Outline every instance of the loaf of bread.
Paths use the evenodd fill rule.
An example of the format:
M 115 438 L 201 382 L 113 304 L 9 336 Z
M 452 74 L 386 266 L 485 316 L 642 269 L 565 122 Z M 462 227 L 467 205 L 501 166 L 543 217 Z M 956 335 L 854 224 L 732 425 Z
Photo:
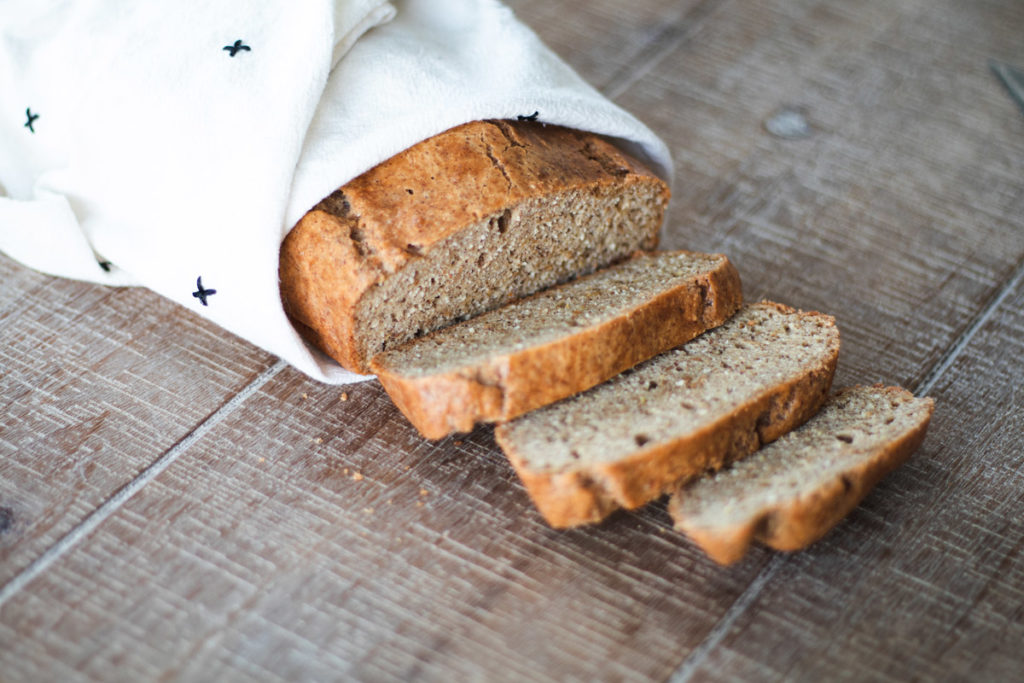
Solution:
M 475 121 L 425 140 L 347 183 L 310 210 L 283 240 L 279 266 L 282 301 L 303 336 L 352 372 L 375 372 L 395 403 L 425 437 L 439 438 L 482 422 L 500 422 L 495 435 L 543 517 L 555 528 L 597 522 L 619 507 L 633 509 L 674 490 L 669 510 L 679 527 L 721 564 L 736 562 L 755 538 L 781 550 L 801 549 L 823 535 L 923 441 L 933 404 L 893 387 L 858 387 L 839 392 L 816 417 L 830 389 L 840 345 L 833 318 L 766 302 L 741 308 L 739 276 L 725 257 L 682 252 L 640 253 L 655 248 L 669 193 L 664 181 L 600 136 L 533 122 Z
M 282 245 L 279 270 L 284 307 L 305 337 L 351 371 L 367 373 L 372 356 L 414 337 L 628 257 L 633 251 L 655 247 L 669 193 L 666 185 L 645 167 L 596 135 L 533 122 L 478 121 L 458 127 L 421 142 L 344 185 L 307 213 L 288 235 Z
M 552 526 L 564 527 L 599 521 L 618 507 L 636 508 L 696 476 L 741 458 L 806 421 L 816 412 L 829 392 L 839 352 L 839 334 L 832 317 L 765 302 L 746 306 L 724 324 L 590 390 L 528 414 L 496 428 L 497 439 L 541 513 Z
M 505 421 L 589 388 L 633 366 L 725 322 L 743 303 L 738 272 L 724 256 L 681 252 L 639 252 L 629 260 L 410 341 L 375 356 L 370 365 L 396 405 L 426 438 L 440 438 L 454 431 L 468 431 L 477 422 Z
M 668 508 L 677 526 L 719 563 L 730 564 L 741 558 L 754 538 L 780 550 L 800 550 L 821 537 L 861 501 L 871 488 L 885 475 L 902 463 L 923 441 L 933 408 L 932 399 L 918 398 L 898 387 L 854 387 L 839 392 L 806 424 L 731 467 L 692 482 L 673 495 Z

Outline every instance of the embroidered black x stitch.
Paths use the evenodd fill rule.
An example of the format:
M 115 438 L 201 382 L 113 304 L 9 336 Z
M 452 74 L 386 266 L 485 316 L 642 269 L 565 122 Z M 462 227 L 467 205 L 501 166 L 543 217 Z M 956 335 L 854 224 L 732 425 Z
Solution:
M 201 276 L 197 278 L 196 287 L 197 285 L 197 291 L 192 293 L 192 296 L 200 300 L 201 304 L 204 306 L 208 306 L 207 298 L 217 293 L 217 290 L 204 288 L 201 281 Z
M 244 45 L 242 40 L 238 38 L 233 45 L 225 46 L 222 49 L 230 53 L 229 57 L 233 57 L 240 51 L 251 51 L 251 49 L 248 45 Z
M 41 116 L 38 114 L 33 114 L 30 109 L 31 108 L 26 108 L 25 112 L 26 114 L 27 120 L 23 127 L 27 127 L 34 135 L 34 121 Z
M 535 111 L 532 115 L 518 115 L 517 118 L 520 121 L 537 121 L 539 115 L 539 111 Z

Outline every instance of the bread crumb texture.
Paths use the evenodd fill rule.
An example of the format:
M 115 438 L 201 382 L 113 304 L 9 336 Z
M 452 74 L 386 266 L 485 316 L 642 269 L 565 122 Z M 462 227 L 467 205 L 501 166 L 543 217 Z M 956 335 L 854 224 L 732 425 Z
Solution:
M 720 327 L 651 360 L 589 391 L 499 427 L 503 443 L 513 445 L 523 465 L 542 472 L 581 468 L 594 463 L 619 461 L 639 451 L 708 427 L 720 417 L 754 397 L 766 387 L 796 378 L 820 362 L 838 342 L 838 335 L 831 317 L 802 314 L 773 305 L 757 304 L 746 307 Z
M 879 479 L 904 461 L 921 444 L 934 406 L 931 398 L 917 398 L 899 387 L 850 387 L 832 396 L 819 413 L 800 428 L 761 449 L 757 453 L 714 474 L 699 479 L 680 489 L 670 502 L 670 512 L 678 528 L 688 534 L 715 559 L 726 564 L 738 560 L 755 537 L 781 550 L 801 549 L 823 535 L 866 495 Z
M 819 408 L 829 390 L 839 350 L 839 334 L 830 315 L 800 312 L 777 304 L 764 302 L 744 307 L 726 323 L 595 388 L 502 425 L 496 429 L 497 439 L 548 521 L 558 527 L 597 520 L 616 507 L 637 507 L 681 482 L 747 454 L 806 420 Z
M 420 377 L 487 364 L 492 358 L 553 342 L 582 329 L 596 327 L 642 306 L 659 292 L 685 285 L 697 275 L 708 272 L 726 260 L 724 256 L 679 252 L 662 252 L 653 254 L 638 254 L 636 258 L 569 283 L 445 328 L 415 342 L 380 355 L 377 359 L 383 367 L 400 369 L 405 376 Z
M 439 438 L 456 431 L 469 431 L 476 422 L 503 422 L 592 387 L 727 320 L 741 306 L 742 296 L 738 273 L 725 256 L 680 252 L 637 253 L 629 260 L 410 341 L 397 349 L 377 355 L 370 364 L 395 404 L 426 438 Z

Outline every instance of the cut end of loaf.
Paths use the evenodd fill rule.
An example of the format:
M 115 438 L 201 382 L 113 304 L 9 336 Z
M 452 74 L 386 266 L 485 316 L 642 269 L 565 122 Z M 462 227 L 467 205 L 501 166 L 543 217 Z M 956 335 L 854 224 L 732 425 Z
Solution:
M 680 483 L 753 452 L 757 447 L 802 423 L 817 411 L 829 390 L 839 350 L 839 335 L 831 317 L 816 313 L 802 313 L 778 304 L 764 303 L 744 307 L 726 323 L 591 390 L 529 414 L 496 428 L 496 438 L 522 479 L 539 510 L 552 526 L 565 527 L 594 521 L 594 509 L 635 508 L 661 495 Z M 599 505 L 572 506 L 551 492 L 564 490 L 581 481 L 580 501 L 601 500 Z
M 898 387 L 852 387 L 836 393 L 813 419 L 755 454 L 715 474 L 695 481 L 675 492 L 668 508 L 678 528 L 695 541 L 712 559 L 724 565 L 739 561 L 755 539 L 779 550 L 801 550 L 820 538 L 855 507 L 881 478 L 907 459 L 923 440 L 933 408 L 932 399 L 914 397 Z
M 280 273 L 282 297 L 287 311 L 307 338 L 350 370 L 366 373 L 372 356 L 404 341 L 626 258 L 632 251 L 655 248 L 668 197 L 668 186 L 643 166 L 597 136 L 554 126 L 501 121 L 476 121 L 427 139 L 348 183 L 311 210 L 289 234 L 282 245 Z
M 370 358 L 418 335 L 491 310 L 542 289 L 621 260 L 637 250 L 653 248 L 663 209 L 657 202 L 657 187 L 644 182 L 626 188 L 605 185 L 526 200 L 513 208 L 486 217 L 461 232 L 423 251 L 396 273 L 367 291 L 356 307 L 355 321 L 359 334 L 359 351 L 362 358 Z

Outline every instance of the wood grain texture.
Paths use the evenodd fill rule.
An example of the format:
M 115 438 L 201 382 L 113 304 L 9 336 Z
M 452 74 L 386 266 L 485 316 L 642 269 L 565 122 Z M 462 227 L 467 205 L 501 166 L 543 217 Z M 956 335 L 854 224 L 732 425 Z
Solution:
M 115 289 L 49 277 L 30 271 L 0 254 L 0 402 L 0 586 L 8 581 L 41 553 L 248 382 L 274 359 L 151 293 L 137 289 Z
M 0 618 L 0 668 L 18 678 L 101 679 L 114 668 L 126 679 L 182 678 L 291 680 L 343 677 L 367 680 L 563 679 L 565 675 L 633 680 L 662 677 L 738 594 L 767 557 L 756 552 L 732 571 L 719 571 L 672 531 L 663 507 L 617 516 L 604 526 L 559 533 L 543 524 L 484 428 L 458 440 L 427 443 L 400 417 L 376 382 L 339 390 L 317 385 L 287 369 L 204 437 L 74 551 L 5 605 Z
M 506 4 L 585 79 L 603 92 L 615 94 L 629 85 L 648 64 L 675 46 L 705 21 L 722 4 L 721 0 L 648 0 L 625 3 L 620 0 L 594 0 L 587 3 L 544 0 L 512 0 Z
M 669 142 L 678 166 L 665 246 L 724 252 L 738 264 L 748 301 L 763 297 L 836 315 L 845 338 L 838 383 L 877 381 L 916 385 L 1013 271 L 1024 253 L 1024 128 L 1020 114 L 988 70 L 987 57 L 1020 58 L 1021 5 L 1013 3 L 881 3 L 766 2 L 729 4 L 620 99 L 627 109 L 641 112 Z M 812 128 L 809 138 L 790 140 L 773 137 L 764 122 L 784 106 L 801 111 Z
M 992 315 L 933 388 L 937 409 L 924 448 L 879 486 L 851 516 L 820 543 L 786 560 L 720 643 L 691 673 L 693 680 L 995 680 L 1017 680 L 1024 664 L 1024 537 L 1024 461 L 1020 434 L 1024 431 L 1024 373 L 1019 360 L 1024 354 L 1024 288 L 1019 281 L 1015 291 Z
M 719 569 L 673 532 L 662 506 L 617 515 L 601 526 L 556 533 L 542 524 L 486 429 L 432 445 L 415 435 L 374 382 L 340 391 L 283 371 L 206 432 L 124 506 L 0 608 L 0 677 L 12 680 L 205 679 L 217 680 L 408 679 L 663 680 L 667 678 L 822 679 L 1009 678 L 1023 667 L 1022 641 L 1021 420 L 1021 262 L 1024 255 L 1024 118 L 986 69 L 989 57 L 1024 65 L 1022 4 L 1009 0 L 965 3 L 900 0 L 721 2 L 516 2 L 512 6 L 567 60 L 665 137 L 676 155 L 677 175 L 665 246 L 724 252 L 737 262 L 749 299 L 764 296 L 837 315 L 845 339 L 837 383 L 883 381 L 930 387 L 938 405 L 926 446 L 820 544 L 792 558 L 756 549 L 734 568 Z M 146 460 L 151 461 L 270 361 L 245 345 L 209 357 L 223 335 L 153 296 L 54 283 L 0 260 L 0 276 L 22 289 L 0 289 L 1 338 L 22 340 L 0 352 L 0 392 L 9 415 L 0 437 L 0 481 L 12 481 L 68 527 Z M 84 429 L 113 405 L 96 435 L 68 437 L 29 470 L 7 457 L 17 435 Z M 803 114 L 812 134 L 800 140 L 773 137 L 764 123 L 783 106 Z M 76 485 L 68 453 L 107 463 Z M 19 530 L 22 512 L 0 512 L 0 528 Z M 36 398 L 62 387 L 55 415 Z M 7 327 L 25 315 L 21 333 Z

